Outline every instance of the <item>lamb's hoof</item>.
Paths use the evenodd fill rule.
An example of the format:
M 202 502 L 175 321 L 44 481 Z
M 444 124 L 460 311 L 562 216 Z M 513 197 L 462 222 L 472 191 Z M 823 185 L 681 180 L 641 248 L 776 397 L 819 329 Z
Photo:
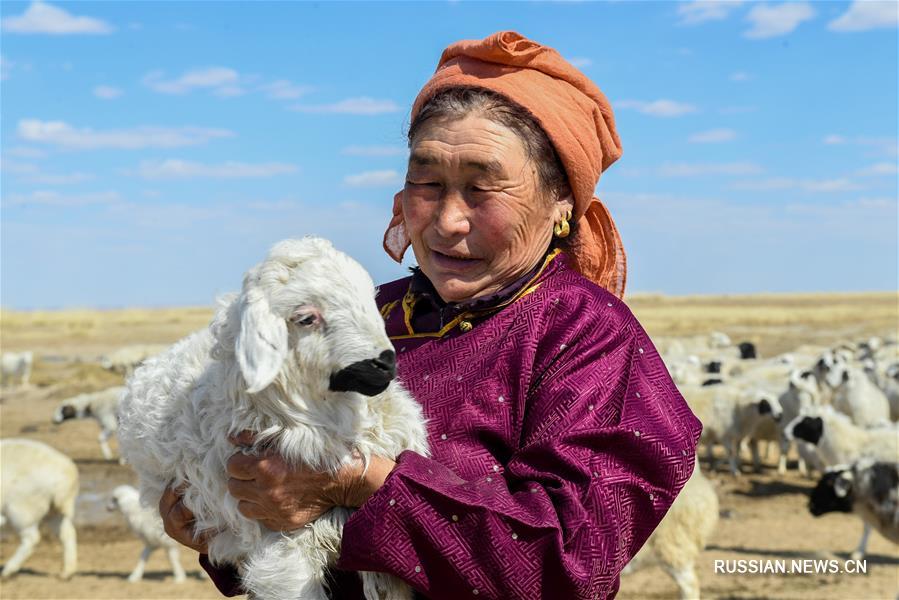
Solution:
M 130 583 L 136 583 L 141 581 L 142 577 L 130 576 L 126 580 Z
M 186 579 L 186 577 L 181 577 L 179 578 L 177 577 L 172 581 L 176 584 L 181 584 L 185 583 Z
M 67 581 L 72 579 L 75 573 L 71 572 L 72 573 L 62 573 L 57 577 L 62 580 Z
M 854 550 L 850 555 L 851 560 L 859 561 L 863 560 L 865 556 L 866 555 L 858 550 Z

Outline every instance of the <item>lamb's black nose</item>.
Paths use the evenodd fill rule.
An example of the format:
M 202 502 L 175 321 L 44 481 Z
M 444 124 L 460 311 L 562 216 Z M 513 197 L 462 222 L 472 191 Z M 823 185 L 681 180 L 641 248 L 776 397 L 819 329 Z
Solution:
M 385 390 L 396 375 L 396 356 L 392 350 L 385 350 L 376 358 L 358 361 L 343 368 L 331 375 L 329 389 L 333 391 L 354 391 L 371 396 L 378 394 Z

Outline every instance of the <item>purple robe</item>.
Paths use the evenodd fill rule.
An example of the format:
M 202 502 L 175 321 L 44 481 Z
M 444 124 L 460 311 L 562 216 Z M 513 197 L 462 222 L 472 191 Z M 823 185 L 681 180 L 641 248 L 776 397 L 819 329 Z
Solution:
M 494 301 L 447 306 L 406 278 L 381 286 L 377 298 L 398 358 L 398 377 L 424 408 L 432 457 L 404 451 L 383 485 L 346 523 L 332 594 L 334 598 L 362 598 L 360 586 L 345 571 L 384 571 L 399 576 L 425 597 L 437 599 L 494 598 L 503 600 L 548 598 L 587 599 L 613 597 L 619 588 L 619 573 L 653 531 L 692 472 L 701 425 L 685 403 L 644 330 L 623 302 L 572 269 L 564 253 L 553 252 L 532 273 Z

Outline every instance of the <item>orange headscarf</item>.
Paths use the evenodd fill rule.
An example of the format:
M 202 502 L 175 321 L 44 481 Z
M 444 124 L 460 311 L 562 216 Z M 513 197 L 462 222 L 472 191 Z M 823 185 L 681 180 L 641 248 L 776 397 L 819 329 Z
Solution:
M 618 231 L 607 209 L 594 195 L 594 190 L 603 171 L 621 156 L 622 151 L 609 101 L 597 86 L 553 49 L 527 39 L 514 31 L 497 32 L 483 40 L 462 40 L 446 48 L 432 77 L 421 90 L 412 108 L 411 117 L 412 122 L 426 102 L 443 88 L 460 86 L 484 88 L 501 94 L 528 110 L 543 128 L 563 163 L 574 198 L 573 218 L 577 223 L 577 232 L 571 244 L 571 252 L 577 271 L 621 298 L 624 294 L 626 279 L 626 257 Z M 410 244 L 402 213 L 402 191 L 394 197 L 393 216 L 384 237 L 384 247 L 390 256 L 399 262 Z

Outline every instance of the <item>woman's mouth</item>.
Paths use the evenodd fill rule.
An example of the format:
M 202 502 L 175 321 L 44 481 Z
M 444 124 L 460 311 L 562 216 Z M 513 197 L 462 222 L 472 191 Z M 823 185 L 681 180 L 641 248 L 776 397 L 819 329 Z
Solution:
M 448 254 L 432 249 L 431 252 L 433 260 L 439 268 L 453 270 L 466 270 L 480 263 L 481 259 L 469 257 L 461 255 Z

